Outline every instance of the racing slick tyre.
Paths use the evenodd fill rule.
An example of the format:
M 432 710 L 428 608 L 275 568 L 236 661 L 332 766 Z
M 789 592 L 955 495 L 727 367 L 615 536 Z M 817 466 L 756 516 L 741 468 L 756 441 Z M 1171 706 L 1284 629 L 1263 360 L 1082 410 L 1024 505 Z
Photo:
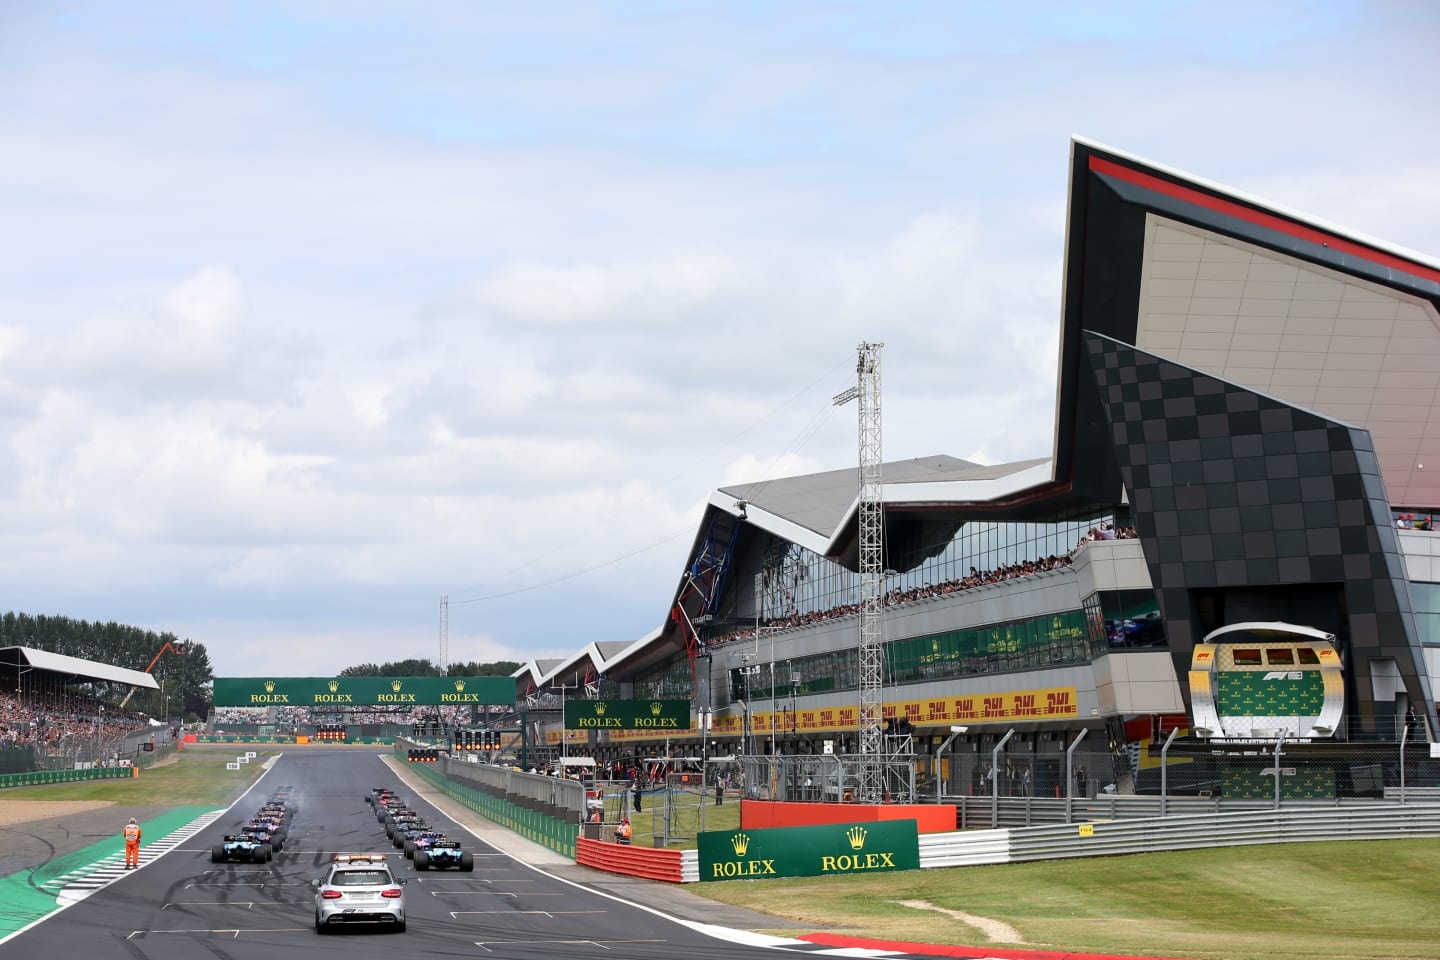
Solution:
M 269 845 L 274 853 L 283 852 L 284 836 L 276 834 L 271 840 Z
M 415 842 L 407 840 L 403 846 L 403 852 L 406 859 L 413 859 L 416 852 Z
M 461 871 L 466 872 L 473 872 L 474 866 L 474 859 L 473 854 L 467 851 L 461 853 L 459 860 L 459 866 Z
M 253 853 L 253 861 L 259 863 L 264 863 L 270 861 L 272 854 L 272 847 L 268 844 L 260 844 L 255 849 Z
M 406 841 L 401 833 L 396 832 L 392 837 L 392 844 L 396 849 L 400 849 Z
M 424 850 L 414 852 L 414 866 L 417 871 L 425 871 L 430 868 L 429 856 Z
M 211 854 L 211 863 L 221 863 L 226 861 L 226 854 L 223 845 L 217 845 L 212 847 Z

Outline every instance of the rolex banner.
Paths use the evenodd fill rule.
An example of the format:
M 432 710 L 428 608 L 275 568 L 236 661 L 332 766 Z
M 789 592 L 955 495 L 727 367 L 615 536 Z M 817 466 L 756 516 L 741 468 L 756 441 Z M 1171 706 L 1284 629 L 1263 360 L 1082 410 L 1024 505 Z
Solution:
M 568 730 L 613 729 L 688 732 L 691 726 L 690 700 L 623 700 L 605 699 L 595 700 L 571 700 L 565 702 L 564 726 Z
M 917 822 L 913 819 L 875 822 L 699 833 L 697 844 L 701 881 L 849 874 L 919 869 Z
M 215 706 L 322 706 L 347 707 L 410 705 L 513 705 L 515 701 L 515 680 L 509 676 L 446 677 L 239 678 L 214 678 L 213 683 L 213 702 Z

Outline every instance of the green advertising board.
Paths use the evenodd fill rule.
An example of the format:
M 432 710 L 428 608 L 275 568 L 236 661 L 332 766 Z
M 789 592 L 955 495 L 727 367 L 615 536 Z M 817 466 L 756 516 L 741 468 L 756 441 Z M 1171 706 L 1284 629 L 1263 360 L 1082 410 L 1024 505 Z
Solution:
M 566 730 L 615 729 L 632 730 L 643 729 L 688 731 L 691 725 L 690 701 L 653 699 L 639 700 L 617 700 L 613 699 L 585 700 L 566 700 L 564 723 Z
M 697 842 L 701 881 L 833 875 L 919 869 L 918 832 L 916 820 L 904 820 L 699 833 Z
M 513 705 L 515 701 L 515 680 L 509 676 L 446 677 L 243 678 L 214 678 L 213 683 L 213 702 L 215 706 L 323 706 L 344 707 L 412 705 Z

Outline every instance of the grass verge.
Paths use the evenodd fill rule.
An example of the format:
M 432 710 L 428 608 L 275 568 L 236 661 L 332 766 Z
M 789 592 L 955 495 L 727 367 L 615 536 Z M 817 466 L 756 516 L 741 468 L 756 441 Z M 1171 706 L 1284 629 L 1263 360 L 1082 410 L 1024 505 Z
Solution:
M 235 751 L 219 752 L 196 751 L 188 748 L 180 753 L 176 761 L 142 770 L 138 778 L 130 779 L 89 781 L 14 789 L 0 794 L 0 804 L 10 800 L 96 800 L 128 805 L 155 805 L 159 806 L 202 805 L 224 806 L 250 786 L 261 775 L 263 762 L 278 751 L 257 751 L 257 756 L 237 771 L 227 770 L 226 764 L 235 760 Z
M 1440 956 L 1440 907 L 1436 907 L 1435 879 L 1440 873 L 1440 839 L 1270 845 L 831 878 L 703 883 L 686 888 L 716 900 L 780 916 L 828 931 L 865 937 L 931 943 L 1230 960 L 1437 960 Z M 965 922 L 935 912 L 899 906 L 904 899 L 923 900 L 942 908 L 1005 922 L 1020 931 L 1025 944 L 996 943 Z

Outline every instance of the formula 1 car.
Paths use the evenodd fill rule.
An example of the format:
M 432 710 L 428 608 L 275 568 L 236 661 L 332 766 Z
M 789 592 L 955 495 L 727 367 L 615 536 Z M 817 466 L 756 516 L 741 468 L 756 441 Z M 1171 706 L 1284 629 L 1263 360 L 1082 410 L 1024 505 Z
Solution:
M 472 872 L 474 868 L 473 854 L 469 852 L 462 852 L 460 842 L 453 840 L 437 840 L 426 849 L 417 849 L 414 853 L 414 866 L 417 871 L 432 869 L 456 868 L 464 872 Z
M 293 819 L 294 812 L 285 805 L 280 803 L 270 802 L 261 807 L 257 817 L 262 818 L 269 818 L 287 824 Z
M 403 818 L 387 825 L 386 832 L 393 845 L 399 849 L 407 840 L 412 840 L 421 833 L 432 829 L 426 821 L 418 816 Z
M 245 835 L 256 837 L 261 842 L 269 845 L 273 851 L 277 853 L 283 851 L 284 844 L 288 836 L 288 830 L 280 822 L 267 818 L 256 818 L 247 822 L 242 831 Z
M 229 861 L 264 863 L 270 860 L 273 854 L 273 848 L 259 836 L 244 833 L 224 836 L 223 842 L 212 847 L 211 858 L 212 863 L 221 863 Z
M 382 802 L 378 801 L 375 806 L 376 818 L 378 822 L 384 823 L 388 817 L 400 813 L 408 812 L 408 806 L 396 797 Z
M 385 820 L 385 831 L 387 838 L 393 840 L 399 831 L 407 829 L 426 829 L 427 827 L 422 817 L 416 811 L 408 810 L 389 817 Z
M 427 849 L 438 841 L 446 839 L 445 833 L 432 830 L 425 830 L 408 837 L 402 843 L 403 854 L 408 859 L 413 859 L 416 852 Z

